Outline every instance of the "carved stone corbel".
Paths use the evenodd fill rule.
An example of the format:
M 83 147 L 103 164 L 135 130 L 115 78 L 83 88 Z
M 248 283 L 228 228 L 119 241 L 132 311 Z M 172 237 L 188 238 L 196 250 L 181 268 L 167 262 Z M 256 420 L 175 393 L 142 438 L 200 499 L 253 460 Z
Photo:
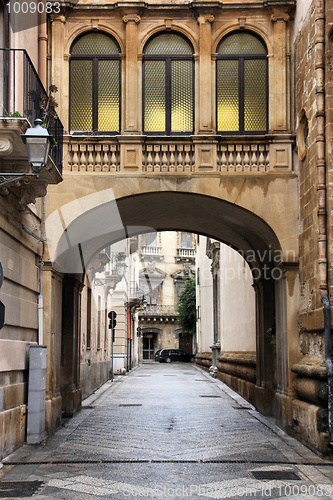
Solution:
M 32 203 L 34 204 L 37 198 L 44 197 L 47 192 L 47 183 L 39 181 L 37 182 L 33 182 L 27 185 L 21 185 L 19 202 L 18 207 L 19 212 L 23 212 L 28 204 Z

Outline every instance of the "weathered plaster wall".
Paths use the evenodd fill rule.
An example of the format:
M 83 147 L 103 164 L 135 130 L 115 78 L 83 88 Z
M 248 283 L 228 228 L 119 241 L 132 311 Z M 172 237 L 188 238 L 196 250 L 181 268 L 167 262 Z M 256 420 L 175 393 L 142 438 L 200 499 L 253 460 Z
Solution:
M 256 329 L 255 306 L 255 292 L 253 286 L 253 281 L 252 274 L 248 265 L 241 255 L 225 245 L 221 245 L 220 249 L 221 287 L 220 303 L 221 303 L 221 352 L 238 351 L 256 351 Z

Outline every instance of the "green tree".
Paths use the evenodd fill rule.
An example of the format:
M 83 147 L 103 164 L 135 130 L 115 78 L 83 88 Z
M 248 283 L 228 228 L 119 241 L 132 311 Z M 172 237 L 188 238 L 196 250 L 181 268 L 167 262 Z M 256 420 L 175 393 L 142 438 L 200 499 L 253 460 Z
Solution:
M 181 293 L 179 299 L 177 313 L 178 311 L 178 323 L 182 329 L 182 335 L 195 335 L 196 331 L 196 281 L 195 277 L 191 277 L 185 284 L 185 289 Z

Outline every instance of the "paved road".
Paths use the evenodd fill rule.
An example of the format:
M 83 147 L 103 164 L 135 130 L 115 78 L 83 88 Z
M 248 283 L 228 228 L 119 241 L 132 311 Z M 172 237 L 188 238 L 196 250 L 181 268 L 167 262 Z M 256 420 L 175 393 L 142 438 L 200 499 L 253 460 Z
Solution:
M 5 459 L 0 474 L 0 499 L 5 497 L 5 490 L 13 492 L 11 498 L 20 498 L 19 486 L 26 496 L 41 499 L 83 499 L 102 498 L 116 500 L 120 499 L 155 498 L 165 499 L 188 498 L 198 499 L 207 498 L 225 499 L 232 498 L 333 498 L 333 463 L 321 459 L 259 415 L 249 404 L 223 384 L 191 364 L 144 364 L 125 377 L 118 377 L 114 383 L 110 382 L 85 401 L 83 410 L 72 419 L 44 444 L 39 446 L 24 446 Z

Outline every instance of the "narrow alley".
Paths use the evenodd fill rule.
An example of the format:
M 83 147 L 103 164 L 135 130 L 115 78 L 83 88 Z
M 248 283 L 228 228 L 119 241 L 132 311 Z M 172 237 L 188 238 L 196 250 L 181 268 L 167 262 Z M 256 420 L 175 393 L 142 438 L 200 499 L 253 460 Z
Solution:
M 190 363 L 152 364 L 143 364 L 126 376 L 118 376 L 113 383 L 109 382 L 84 401 L 82 410 L 42 445 L 25 445 L 5 459 L 0 474 L 0 498 L 88 499 L 102 497 L 112 499 L 131 498 L 195 498 L 333 498 L 333 463 L 322 459 L 279 429 L 262 416 L 248 403 L 221 382 Z

